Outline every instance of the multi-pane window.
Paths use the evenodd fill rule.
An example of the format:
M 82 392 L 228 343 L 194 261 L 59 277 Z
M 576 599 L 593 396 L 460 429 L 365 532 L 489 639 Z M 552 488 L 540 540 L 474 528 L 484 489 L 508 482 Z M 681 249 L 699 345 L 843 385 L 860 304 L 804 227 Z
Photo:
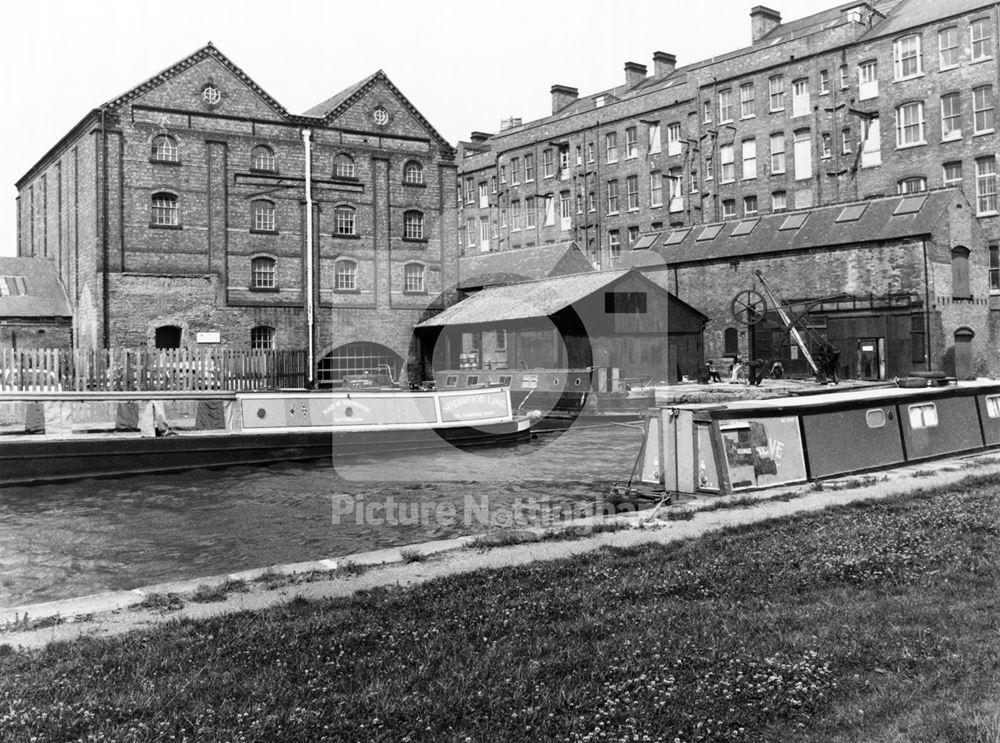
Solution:
M 722 202 L 722 219 L 733 219 L 736 215 L 736 204 L 735 199 L 724 199 Z
M 252 202 L 253 230 L 258 231 L 272 232 L 276 230 L 276 225 L 275 206 L 273 202 L 265 200 L 259 199 Z
M 741 118 L 747 118 L 755 115 L 755 92 L 753 82 L 741 84 L 740 92 Z
M 511 181 L 513 185 L 517 185 L 521 183 L 520 162 L 520 158 L 515 157 L 510 160 L 511 172 Z
M 719 111 L 719 122 L 722 123 L 732 121 L 734 116 L 733 109 L 733 98 L 731 90 L 727 89 L 718 92 Z
M 414 161 L 410 161 L 405 164 L 403 169 L 404 179 L 404 183 L 411 184 L 424 184 L 424 173 L 423 166 L 418 162 Z M 491 178 L 492 191 L 496 194 L 496 179 L 495 176 Z
M 945 69 L 957 66 L 959 62 L 958 31 L 957 27 L 952 26 L 938 31 L 939 63 L 939 69 Z
M 559 165 L 560 175 L 562 179 L 566 179 L 568 177 L 570 165 L 570 155 L 568 146 L 564 146 L 559 148 Z
M 989 18 L 982 18 L 970 22 L 971 60 L 976 61 L 986 59 L 992 56 L 991 41 L 991 26 Z
M 943 166 L 943 185 L 946 187 L 961 187 L 963 180 L 962 162 L 958 161 L 945 163 Z
M 992 155 L 976 159 L 976 195 L 977 215 L 997 213 L 997 190 L 996 155 Z
M 179 162 L 179 151 L 176 142 L 172 137 L 165 135 L 158 135 L 152 140 L 151 153 L 151 159 L 155 161 L 164 162 Z
M 543 177 L 547 178 L 555 176 L 554 155 L 552 149 L 546 149 L 542 151 L 543 161 Z
M 273 289 L 277 287 L 276 278 L 275 259 L 268 257 L 256 257 L 251 260 L 251 288 L 256 289 Z
M 757 216 L 758 212 L 758 200 L 756 195 L 751 195 L 743 197 L 743 212 L 745 217 L 750 217 Z
M 510 207 L 511 209 L 511 231 L 520 231 L 523 227 L 522 205 L 520 200 L 516 199 L 511 201 Z
M 633 175 L 626 178 L 627 206 L 628 211 L 638 210 L 639 206 L 639 193 L 638 176 Z
M 942 140 L 960 139 L 962 137 L 961 124 L 961 98 L 959 93 L 949 93 L 941 96 Z
M 830 158 L 832 155 L 832 139 L 829 133 L 825 132 L 821 134 L 821 158 Z
M 876 115 L 874 117 L 863 119 L 862 124 L 861 167 L 873 167 L 881 164 L 881 149 L 880 120 Z
M 424 239 L 424 216 L 422 212 L 415 210 L 409 210 L 404 213 L 404 232 L 403 237 L 406 239 L 412 239 L 419 240 Z
M 506 176 L 507 172 L 506 165 L 500 165 L 499 170 L 499 181 L 500 185 L 506 185 L 507 181 L 507 177 Z
M 851 134 L 851 130 L 844 128 L 841 133 L 841 150 L 842 154 L 848 154 L 852 152 Z
M 409 263 L 404 266 L 404 292 L 421 293 L 425 292 L 425 285 L 424 281 L 425 269 L 424 265 L 416 263 Z
M 619 230 L 609 230 L 609 249 L 611 264 L 614 265 L 619 260 L 621 252 L 620 237 Z
M 174 194 L 163 192 L 159 192 L 152 195 L 151 210 L 151 224 L 159 226 L 175 226 L 179 225 L 179 220 L 178 197 Z
M 534 155 L 530 154 L 526 154 L 523 156 L 524 170 L 524 182 L 532 182 L 535 178 L 535 168 Z
M 555 199 L 553 195 L 548 195 L 544 197 L 544 219 L 543 226 L 550 226 L 555 224 Z
M 703 116 L 703 123 L 712 123 L 712 103 L 709 99 L 702 102 Z
M 478 183 L 478 197 L 479 207 L 482 209 L 489 207 L 489 200 L 488 185 L 486 181 Z
M 990 132 L 994 131 L 994 109 L 993 88 L 990 84 L 973 89 L 972 94 L 973 102 L 974 124 L 974 134 Z
M 577 192 L 575 196 L 576 214 L 583 214 L 584 206 L 584 198 L 582 192 Z
M 271 148 L 265 145 L 256 145 L 252 151 L 251 166 L 252 170 L 272 172 L 276 171 L 276 164 L 274 152 Z
M 785 106 L 784 99 L 785 92 L 784 81 L 784 77 L 779 75 L 769 78 L 769 109 L 773 112 L 783 110 Z
M 848 65 L 841 65 L 839 69 L 840 87 L 842 90 L 846 90 L 849 86 L 849 80 L 850 74 Z
M 921 47 L 921 36 L 914 34 L 896 40 L 893 46 L 894 76 L 897 81 L 922 74 Z
M 820 95 L 827 94 L 830 92 L 830 75 L 828 70 L 825 69 L 820 71 L 819 77 L 820 89 Z
M 670 211 L 674 212 L 683 210 L 683 180 L 681 167 L 672 167 L 668 173 L 668 182 L 670 202 Z
M 356 235 L 356 212 L 354 208 L 349 206 L 337 206 L 334 211 L 335 235 Z
M 858 69 L 859 79 L 859 100 L 867 100 L 878 96 L 879 89 L 878 78 L 878 65 L 876 60 L 869 60 L 860 64 Z
M 466 218 L 466 225 L 464 231 L 466 238 L 466 245 L 469 247 L 475 247 L 475 229 L 476 231 L 475 218 Z
M 490 237 L 490 221 L 488 217 L 482 216 L 480 219 L 480 227 L 479 232 L 481 245 L 484 250 L 488 250 Z
M 337 291 L 357 291 L 357 263 L 351 260 L 337 260 L 334 266 L 334 289 Z
M 772 194 L 772 211 L 782 211 L 787 209 L 787 196 L 785 191 L 777 191 Z
M 903 195 L 922 192 L 927 190 L 926 178 L 922 177 L 912 177 L 900 180 L 897 184 L 897 194 Z
M 618 161 L 617 136 L 617 132 L 607 132 L 605 136 L 606 162 L 613 163 Z
M 793 151 L 794 167 L 794 176 L 796 180 L 804 180 L 812 177 L 812 148 L 811 135 L 809 130 L 801 130 L 794 133 Z M 796 207 L 800 206 L 797 202 Z
M 625 155 L 626 159 L 635 158 L 638 152 L 637 147 L 637 127 L 627 127 L 625 133 L 626 137 L 625 144 Z
M 662 173 L 659 171 L 654 171 L 650 173 L 650 205 L 654 207 L 663 205 L 663 184 Z
M 475 204 L 475 184 L 473 178 L 467 176 L 464 183 L 465 199 L 466 204 Z
M 537 223 L 536 206 L 536 202 L 534 197 L 527 197 L 524 202 L 525 220 L 525 224 L 526 228 L 535 228 Z
M 720 176 L 721 182 L 730 182 L 735 180 L 734 147 L 731 143 L 719 146 L 721 170 Z
M 989 287 L 990 291 L 995 293 L 1000 291 L 1000 245 L 993 244 L 988 246 L 989 268 L 988 266 Z
M 757 178 L 756 139 L 744 139 L 741 144 L 742 166 L 742 177 L 744 180 Z
M 785 156 L 785 136 L 783 132 L 771 134 L 770 139 L 771 167 L 771 172 L 775 174 L 784 173 L 786 169 Z
M 570 191 L 564 191 L 560 193 L 560 218 L 563 220 L 567 220 L 571 219 L 572 213 L 572 199 Z
M 592 191 L 587 194 L 587 209 L 589 213 L 596 212 L 596 193 Z
M 659 123 L 648 123 L 648 150 L 649 154 L 659 153 L 661 150 L 661 127 Z
M 348 155 L 342 153 L 335 157 L 334 162 L 335 175 L 338 177 L 350 178 L 354 178 L 356 174 L 355 164 L 353 159 Z
M 596 157 L 595 153 L 596 147 L 594 142 L 588 142 L 587 145 L 587 159 L 588 163 L 594 163 Z
M 273 350 L 274 346 L 274 328 L 267 326 L 256 326 L 251 329 L 250 342 L 250 346 L 252 350 Z
M 619 211 L 618 196 L 618 180 L 610 180 L 607 184 L 607 195 L 608 213 L 616 213 Z
M 904 104 L 896 108 L 896 123 L 897 147 L 924 143 L 924 130 L 923 103 L 918 101 Z
M 801 78 L 792 82 L 792 115 L 796 117 L 809 115 L 811 113 L 809 83 L 808 78 Z
M 668 124 L 667 129 L 667 155 L 677 155 L 681 154 L 681 124 L 677 122 Z

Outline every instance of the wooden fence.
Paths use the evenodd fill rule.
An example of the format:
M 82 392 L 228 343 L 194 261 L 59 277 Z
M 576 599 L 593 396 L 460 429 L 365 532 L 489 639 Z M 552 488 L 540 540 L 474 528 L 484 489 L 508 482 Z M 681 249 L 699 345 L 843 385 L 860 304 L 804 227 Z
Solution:
M 250 390 L 303 387 L 306 382 L 306 352 L 302 350 L 241 350 L 220 348 L 138 349 L 117 348 L 112 350 L 69 351 L 53 349 L 0 350 L 0 390 L 138 391 L 147 390 Z

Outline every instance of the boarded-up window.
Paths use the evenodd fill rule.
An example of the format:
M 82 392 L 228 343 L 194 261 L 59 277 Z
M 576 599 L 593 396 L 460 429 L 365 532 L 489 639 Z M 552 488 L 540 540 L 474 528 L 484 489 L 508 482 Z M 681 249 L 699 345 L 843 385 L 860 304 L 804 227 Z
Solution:
M 956 299 L 967 299 L 971 298 L 971 294 L 969 274 L 969 257 L 970 251 L 961 245 L 952 249 L 952 296 Z

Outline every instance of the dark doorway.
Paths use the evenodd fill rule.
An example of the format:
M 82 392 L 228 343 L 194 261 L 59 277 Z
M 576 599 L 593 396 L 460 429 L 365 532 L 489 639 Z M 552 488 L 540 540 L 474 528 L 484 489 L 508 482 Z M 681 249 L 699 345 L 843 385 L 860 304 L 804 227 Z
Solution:
M 155 347 L 159 349 L 165 349 L 180 348 L 182 333 L 182 329 L 177 326 L 161 326 L 156 329 L 155 334 Z

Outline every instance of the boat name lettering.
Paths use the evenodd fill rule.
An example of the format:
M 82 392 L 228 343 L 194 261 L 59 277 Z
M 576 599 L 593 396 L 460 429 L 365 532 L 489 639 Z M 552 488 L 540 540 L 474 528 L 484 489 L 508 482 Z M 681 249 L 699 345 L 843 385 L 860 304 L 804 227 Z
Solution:
M 457 408 L 473 404 L 483 404 L 501 410 L 505 407 L 503 402 L 498 396 L 478 395 L 473 396 L 461 397 L 452 399 L 442 404 L 442 412 L 451 412 Z

